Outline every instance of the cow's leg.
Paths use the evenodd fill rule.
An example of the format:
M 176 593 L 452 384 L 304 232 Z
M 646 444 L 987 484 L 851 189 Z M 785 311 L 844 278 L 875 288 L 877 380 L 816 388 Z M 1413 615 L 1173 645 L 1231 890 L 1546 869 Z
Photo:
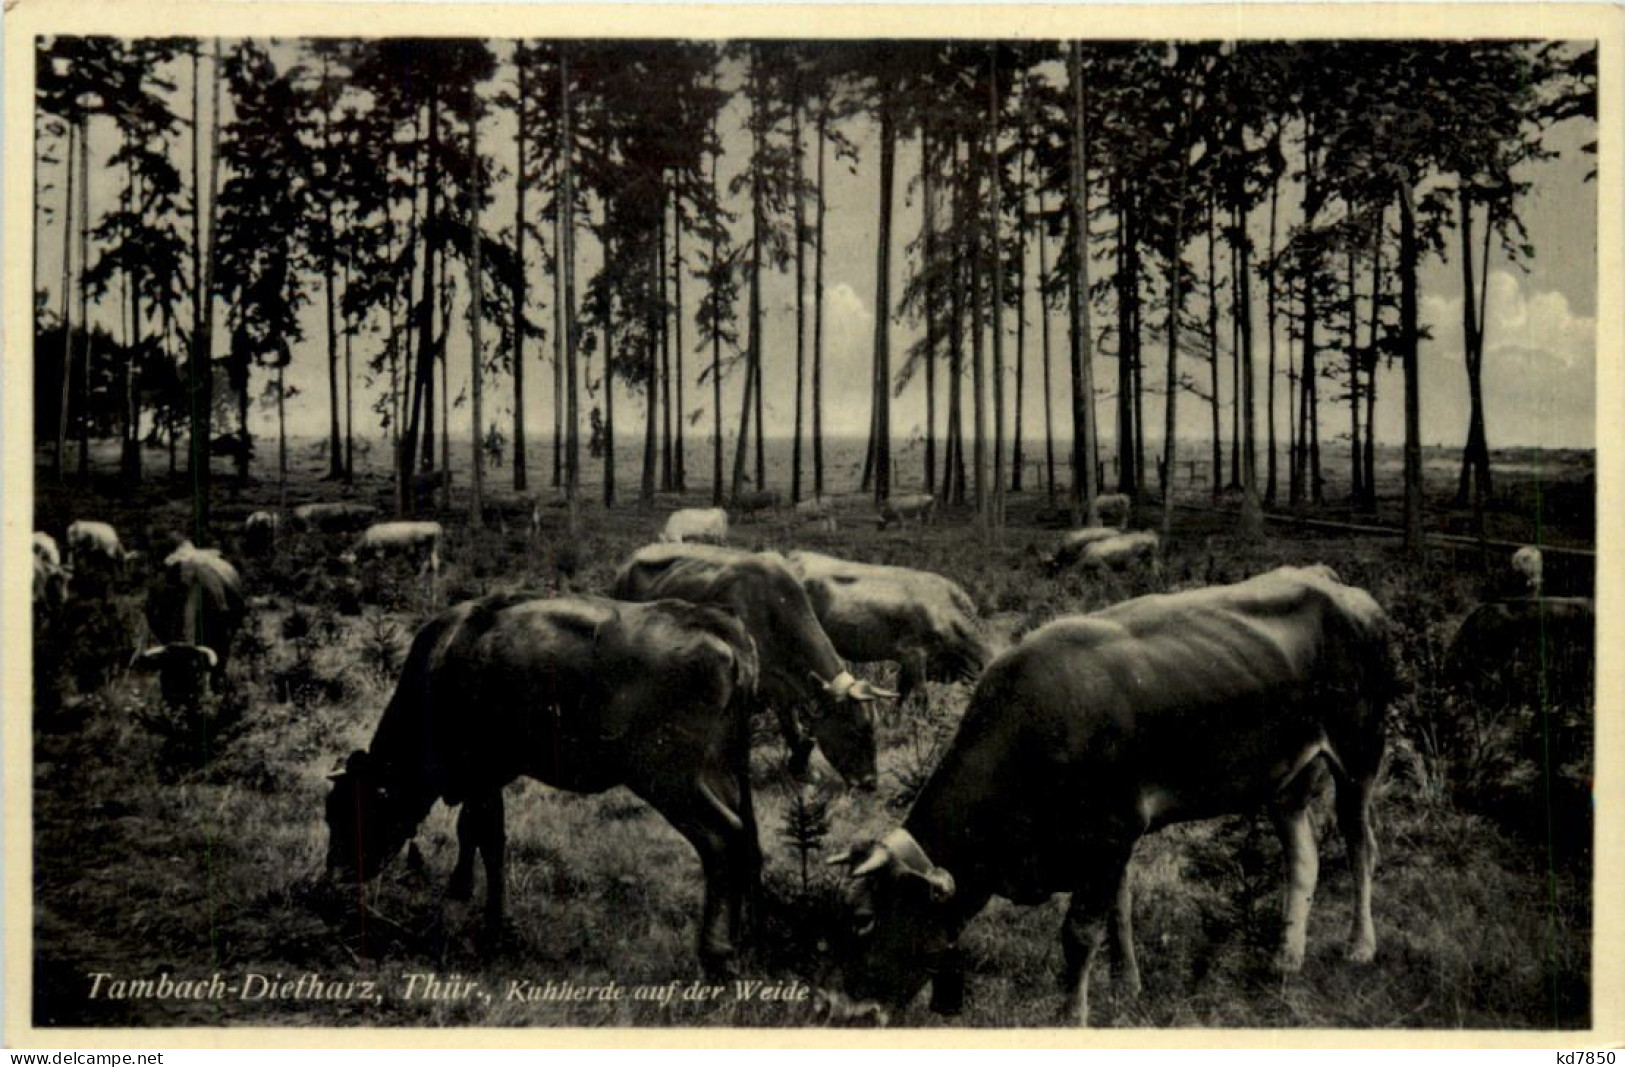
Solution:
M 796 708 L 786 703 L 776 703 L 774 711 L 789 752 L 788 769 L 792 776 L 799 780 L 804 780 L 808 773 L 811 755 L 815 742 L 802 726 Z
M 1132 919 L 1132 891 L 1129 871 L 1126 864 L 1118 885 L 1114 908 L 1114 933 L 1118 964 L 1121 970 L 1124 987 L 1130 997 L 1136 997 L 1141 993 L 1142 985 L 1134 943 Z
M 1376 942 L 1371 908 L 1372 880 L 1377 860 L 1377 850 L 1370 814 L 1375 775 L 1375 770 L 1368 774 L 1340 776 L 1337 785 L 1337 811 L 1340 828 L 1348 848 L 1350 865 L 1355 884 L 1355 907 L 1346 953 L 1348 959 L 1360 963 L 1370 962 L 1375 956 Z
M 1375 957 L 1376 941 L 1371 909 L 1372 879 L 1378 861 L 1378 851 L 1372 826 L 1371 806 L 1385 746 L 1381 706 L 1368 704 L 1363 697 L 1354 707 L 1345 729 L 1332 734 L 1335 756 L 1331 762 L 1336 782 L 1336 804 L 1339 826 L 1348 850 L 1351 873 L 1355 883 L 1355 905 L 1345 957 L 1354 962 L 1366 963 Z
M 687 782 L 669 781 L 642 783 L 632 786 L 693 845 L 701 861 L 705 887 L 699 931 L 699 956 L 706 974 L 714 978 L 731 976 L 743 901 L 760 869 L 759 846 L 738 783 L 728 774 L 698 770 Z
M 912 694 L 918 690 L 922 695 L 922 704 L 928 704 L 929 696 L 923 685 L 927 675 L 927 667 L 926 656 L 923 650 L 906 651 L 899 660 L 898 695 L 895 706 L 900 717 L 903 712 Z
M 1309 803 L 1315 778 L 1311 767 L 1305 767 L 1289 784 L 1270 806 L 1270 816 L 1282 843 L 1287 880 L 1283 940 L 1276 958 L 1276 967 L 1284 973 L 1295 973 L 1301 969 L 1304 960 L 1308 921 L 1318 876 L 1318 848 L 1309 815 Z
M 504 803 L 500 789 L 472 795 L 464 801 L 457 820 L 458 856 L 448 887 L 448 896 L 457 900 L 468 900 L 472 891 L 474 857 L 477 850 L 483 855 L 487 887 L 486 920 L 493 927 L 500 926 L 504 912 L 505 820 Z
M 1113 911 L 1125 876 L 1130 848 L 1118 847 L 1098 852 L 1080 874 L 1080 883 L 1073 891 L 1061 931 L 1064 960 L 1063 985 L 1068 996 L 1063 1011 L 1065 1018 L 1079 1026 L 1088 1026 L 1088 987 L 1095 957 L 1105 944 L 1109 917 Z

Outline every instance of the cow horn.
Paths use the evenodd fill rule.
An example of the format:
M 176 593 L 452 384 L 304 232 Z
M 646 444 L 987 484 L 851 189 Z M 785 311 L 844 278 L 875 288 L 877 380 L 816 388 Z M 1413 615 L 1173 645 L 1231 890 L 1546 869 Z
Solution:
M 848 864 L 857 858 L 858 850 L 854 847 L 850 847 L 836 855 L 831 856 L 824 861 L 826 866 L 834 867 Z
M 951 874 L 946 869 L 934 866 L 922 875 L 930 888 L 933 902 L 942 903 L 952 898 L 956 890 L 956 884 Z
M 871 701 L 877 699 L 895 699 L 899 696 L 898 692 L 877 686 L 866 680 L 857 680 L 849 690 L 847 695 L 851 699 L 862 701 Z
M 217 668 L 219 662 L 219 658 L 212 648 L 205 646 L 196 646 L 203 652 L 207 658 L 211 669 Z
M 890 859 L 890 854 L 884 846 L 876 844 L 873 848 L 869 856 L 850 871 L 853 878 L 860 878 L 872 873 L 886 866 Z

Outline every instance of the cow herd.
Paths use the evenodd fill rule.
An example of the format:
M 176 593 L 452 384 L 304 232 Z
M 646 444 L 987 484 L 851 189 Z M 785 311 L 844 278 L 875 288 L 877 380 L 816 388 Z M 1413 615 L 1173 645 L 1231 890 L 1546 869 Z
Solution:
M 407 844 L 437 800 L 459 808 L 450 896 L 468 898 L 481 858 L 489 922 L 503 920 L 506 840 L 503 789 L 520 776 L 583 794 L 625 786 L 663 816 L 699 854 L 704 881 L 698 956 L 709 974 L 730 972 L 763 863 L 748 771 L 754 717 L 772 714 L 785 740 L 791 774 L 807 776 L 815 746 L 850 787 L 867 792 L 877 785 L 876 702 L 909 703 L 929 679 L 973 687 L 957 731 L 899 826 L 830 860 L 847 872 L 849 929 L 840 987 L 821 1000 L 833 1020 L 897 1011 L 929 981 L 935 1009 L 956 1012 L 964 994 L 960 935 L 995 896 L 1023 905 L 1071 895 L 1060 937 L 1069 1019 L 1087 1026 L 1089 973 L 1110 935 L 1128 990 L 1139 990 L 1127 869 L 1138 838 L 1170 824 L 1265 808 L 1284 846 L 1288 883 L 1279 969 L 1301 968 L 1319 858 L 1307 807 L 1322 763 L 1335 781 L 1337 821 L 1354 871 L 1355 906 L 1345 954 L 1358 963 L 1374 958 L 1372 796 L 1384 752 L 1384 714 L 1398 687 L 1389 619 L 1373 598 L 1324 566 L 1281 567 L 1239 583 L 1137 597 L 1090 614 L 1055 618 L 1012 645 L 995 634 L 963 587 L 937 573 L 807 552 L 729 548 L 727 512 L 689 508 L 672 513 L 658 540 L 625 558 L 603 595 L 493 594 L 452 605 L 419 629 L 368 747 L 345 758 L 326 799 L 327 866 L 339 880 L 368 881 Z M 181 706 L 222 685 L 233 640 L 245 617 L 242 574 L 219 551 L 183 542 L 164 556 L 145 605 L 152 640 L 137 659 L 157 671 L 164 701 Z M 445 534 L 436 522 L 381 522 L 365 504 L 316 504 L 249 516 L 241 533 L 246 554 L 268 555 L 289 529 L 359 534 L 343 564 L 398 555 L 438 577 Z M 1548 624 L 1589 642 L 1590 601 L 1541 597 L 1539 552 L 1524 549 L 1513 561 L 1531 596 L 1484 606 L 1467 621 L 1451 669 L 1469 672 L 1479 646 L 1511 647 Z M 67 528 L 67 556 L 45 532 L 33 536 L 35 612 L 50 612 L 72 595 L 98 595 L 131 558 L 108 523 L 76 521 Z M 1043 569 L 1160 567 L 1159 543 L 1102 498 L 1087 527 L 1065 533 L 1041 559 Z M 880 526 L 933 519 L 934 504 L 900 497 L 879 515 Z M 852 675 L 849 664 L 896 663 L 896 692 Z M 797 522 L 835 522 L 822 500 L 794 509 Z

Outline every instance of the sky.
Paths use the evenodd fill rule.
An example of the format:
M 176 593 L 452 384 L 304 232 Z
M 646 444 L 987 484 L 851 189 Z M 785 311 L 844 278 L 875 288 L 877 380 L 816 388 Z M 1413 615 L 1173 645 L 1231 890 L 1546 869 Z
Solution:
M 1537 255 L 1518 265 L 1492 251 L 1485 353 L 1485 406 L 1491 446 L 1594 447 L 1595 441 L 1597 199 L 1595 185 L 1581 180 L 1594 161 L 1576 149 L 1596 135 L 1590 124 L 1570 123 L 1551 131 L 1547 142 L 1559 155 L 1526 170 L 1532 189 L 1519 206 Z M 828 158 L 824 424 L 829 434 L 864 434 L 868 428 L 875 317 L 876 217 L 879 187 L 875 129 L 857 120 L 847 130 L 860 149 L 856 165 Z M 1452 244 L 1449 263 L 1432 258 L 1421 273 L 1422 321 L 1432 335 L 1421 349 L 1423 443 L 1458 445 L 1466 438 L 1467 406 L 1461 332 L 1461 279 Z M 764 273 L 765 422 L 769 435 L 789 436 L 794 417 L 794 274 Z M 288 380 L 300 395 L 289 403 L 289 433 L 324 434 L 327 426 L 325 327 L 319 288 L 313 284 Z M 920 231 L 920 205 L 907 186 L 918 170 L 917 145 L 904 141 L 898 152 L 892 260 L 894 301 L 912 269 L 905 245 Z M 527 346 L 527 420 L 533 442 L 551 432 L 551 341 Z M 1043 429 L 1039 307 L 1029 291 L 1027 310 L 1027 385 L 1023 395 L 1029 438 Z M 115 203 L 122 174 L 100 165 L 115 147 L 109 124 L 92 132 L 92 212 Z M 892 422 L 898 447 L 923 436 L 926 404 L 922 374 L 893 401 Z M 1378 373 L 1378 441 L 1397 444 L 1403 437 L 1400 375 L 1397 368 Z M 1148 332 L 1142 342 L 1147 363 L 1145 417 L 1160 439 L 1165 351 L 1160 338 Z M 1069 434 L 1063 398 L 1069 394 L 1066 315 L 1053 312 L 1053 368 L 1058 438 Z M 461 285 L 449 344 L 453 397 L 467 391 L 470 345 L 461 306 L 468 291 Z M 708 439 L 710 386 L 695 382 L 710 349 L 688 355 L 687 415 L 703 415 L 689 440 Z M 40 233 L 39 272 L 53 305 L 60 299 L 61 232 L 53 222 Z M 742 102 L 725 112 L 723 182 L 743 165 L 748 148 Z M 481 146 L 512 170 L 514 129 L 511 114 L 494 110 L 481 129 Z M 1102 441 L 1114 432 L 1115 359 L 1097 355 L 1095 370 Z M 511 381 L 504 375 L 486 382 L 486 413 L 507 432 L 511 418 Z M 551 280 L 542 275 L 531 243 L 532 317 L 552 327 Z M 1184 440 L 1207 437 L 1206 407 L 1187 393 L 1180 401 L 1179 433 Z M 493 230 L 512 223 L 514 196 L 511 177 L 497 187 L 484 224 Z M 1262 409 L 1266 343 L 1263 286 L 1255 286 L 1255 358 Z M 641 431 L 642 398 L 617 390 L 618 432 Z M 917 322 L 893 320 L 890 334 L 894 369 L 922 329 Z M 357 434 L 379 438 L 383 432 L 368 414 L 375 391 L 357 381 Z M 1015 406 L 1015 315 L 1006 314 L 1007 403 Z M 724 427 L 737 421 L 742 372 L 724 378 Z M 42 167 L 43 204 L 57 208 L 65 190 L 57 167 Z M 694 344 L 693 312 L 705 290 L 696 279 L 685 283 L 685 339 Z M 596 269 L 598 251 L 585 233 L 579 239 L 578 281 Z M 175 70 L 176 108 L 190 113 L 190 73 L 188 64 Z M 1322 434 L 1346 433 L 1346 406 L 1323 411 Z M 256 404 L 253 429 L 257 434 L 275 434 L 275 410 Z M 1281 232 L 1295 221 L 1296 191 L 1282 188 Z M 453 437 L 468 438 L 470 415 L 467 405 L 451 415 Z M 1286 438 L 1286 380 L 1278 381 L 1277 433 Z M 183 136 L 172 156 L 184 175 L 191 173 L 191 151 Z M 1261 209 L 1249 221 L 1259 248 L 1267 237 L 1267 212 Z M 748 204 L 736 204 L 735 238 L 748 238 Z M 111 296 L 91 314 L 97 322 L 113 322 L 118 310 Z M 1096 322 L 1115 319 L 1110 299 L 1096 305 Z M 946 409 L 946 378 L 939 374 L 938 419 Z M 362 339 L 355 354 L 358 366 L 371 353 Z M 1037 248 L 1029 241 L 1030 269 L 1037 270 Z M 275 50 L 282 62 L 294 53 L 290 44 Z M 1204 262 L 1199 241 L 1187 253 Z M 1277 341 L 1284 366 L 1285 328 Z M 265 380 L 257 375 L 252 388 L 258 396 Z M 223 325 L 215 351 L 224 351 Z M 1228 398 L 1228 369 L 1221 394 Z

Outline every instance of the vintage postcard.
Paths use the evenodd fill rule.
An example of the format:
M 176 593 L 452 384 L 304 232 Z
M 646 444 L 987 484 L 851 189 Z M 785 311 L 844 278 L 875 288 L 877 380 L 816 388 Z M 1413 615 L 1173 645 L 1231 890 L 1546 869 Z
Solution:
M 144 7 L 21 0 L 7 7 L 4 374 L 5 1042 L 11 1046 L 548 1044 L 606 1027 L 603 1042 L 896 1044 L 1151 1045 L 1593 1046 L 1620 1042 L 1621 684 L 1609 641 L 1621 490 L 1621 12 L 1567 5 L 632 7 L 178 3 Z

